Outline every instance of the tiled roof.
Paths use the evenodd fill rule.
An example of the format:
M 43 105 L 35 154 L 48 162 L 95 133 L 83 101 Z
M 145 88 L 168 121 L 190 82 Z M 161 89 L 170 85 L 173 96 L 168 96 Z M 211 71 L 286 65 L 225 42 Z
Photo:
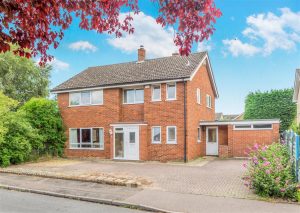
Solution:
M 203 59 L 207 56 L 206 52 L 192 53 L 187 57 L 182 57 L 178 55 L 167 57 L 146 60 L 142 62 L 132 62 L 108 65 L 102 66 L 90 67 L 66 81 L 52 89 L 52 92 L 75 89 L 99 87 L 137 83 L 156 81 L 189 78 Z

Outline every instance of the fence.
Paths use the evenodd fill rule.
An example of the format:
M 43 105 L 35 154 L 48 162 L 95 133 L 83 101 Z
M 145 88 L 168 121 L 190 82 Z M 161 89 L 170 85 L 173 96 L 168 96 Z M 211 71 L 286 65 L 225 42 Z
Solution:
M 283 143 L 287 146 L 292 160 L 295 173 L 297 181 L 300 182 L 300 136 L 295 133 L 292 131 L 285 131 L 283 134 Z

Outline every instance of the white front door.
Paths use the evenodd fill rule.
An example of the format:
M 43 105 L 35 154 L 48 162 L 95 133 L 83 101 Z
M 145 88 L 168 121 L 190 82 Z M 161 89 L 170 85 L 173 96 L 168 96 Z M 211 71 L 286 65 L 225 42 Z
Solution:
M 207 127 L 206 130 L 206 155 L 218 155 L 218 127 Z
M 114 130 L 114 158 L 116 159 L 131 160 L 139 160 L 139 127 L 137 126 L 123 126 L 121 127 L 115 127 Z

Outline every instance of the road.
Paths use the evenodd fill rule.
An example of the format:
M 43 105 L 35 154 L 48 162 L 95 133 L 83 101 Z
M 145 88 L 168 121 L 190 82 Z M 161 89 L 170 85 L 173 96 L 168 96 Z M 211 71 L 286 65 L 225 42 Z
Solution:
M 85 212 L 92 213 L 110 212 L 117 213 L 142 213 L 142 211 L 134 210 L 125 208 L 99 204 L 73 200 L 48 196 L 29 193 L 13 191 L 8 190 L 0 189 L 0 213 L 41 213 L 39 212 L 47 213 L 59 212 L 68 213 L 81 213 Z

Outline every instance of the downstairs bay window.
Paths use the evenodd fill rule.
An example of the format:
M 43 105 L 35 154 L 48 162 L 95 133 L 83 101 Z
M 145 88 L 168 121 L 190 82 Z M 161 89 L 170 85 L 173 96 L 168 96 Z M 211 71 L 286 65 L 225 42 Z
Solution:
M 70 135 L 69 139 L 70 143 L 70 148 L 75 149 L 98 149 L 103 150 L 104 148 L 104 132 L 103 128 L 79 128 L 77 129 L 74 128 L 70 129 Z

